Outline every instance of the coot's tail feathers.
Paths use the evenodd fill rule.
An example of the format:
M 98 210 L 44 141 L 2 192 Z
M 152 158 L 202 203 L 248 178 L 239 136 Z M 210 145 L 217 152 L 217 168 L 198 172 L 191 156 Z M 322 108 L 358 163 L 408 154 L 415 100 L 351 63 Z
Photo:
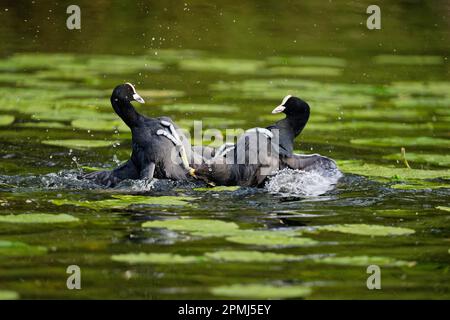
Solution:
M 114 187 L 122 181 L 126 179 L 139 179 L 139 174 L 137 168 L 131 160 L 129 160 L 117 168 L 113 170 L 109 171 L 102 171 L 94 172 L 84 175 L 83 178 L 95 181 L 98 184 L 103 185 L 107 187 Z

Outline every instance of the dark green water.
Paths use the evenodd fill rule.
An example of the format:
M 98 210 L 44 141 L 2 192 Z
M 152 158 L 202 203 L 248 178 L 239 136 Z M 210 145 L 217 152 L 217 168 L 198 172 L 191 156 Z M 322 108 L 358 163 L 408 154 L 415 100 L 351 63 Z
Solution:
M 449 250 L 450 150 L 449 5 L 446 1 L 381 1 L 382 29 L 370 31 L 365 27 L 367 2 L 329 1 L 229 1 L 225 4 L 167 1 L 134 4 L 78 1 L 82 11 L 81 31 L 68 31 L 65 25 L 67 4 L 19 3 L 4 0 L 0 5 L 0 259 L 0 298 L 14 292 L 21 298 L 60 298 L 191 299 L 195 298 L 260 297 L 245 287 L 232 291 L 226 286 L 241 285 L 274 286 L 266 296 L 271 298 L 344 299 L 449 299 Z M 337 159 L 345 174 L 333 189 L 319 196 L 274 195 L 263 189 L 240 189 L 232 191 L 196 191 L 191 186 L 158 180 L 150 190 L 141 183 L 128 183 L 115 190 L 103 189 L 76 178 L 83 167 L 112 168 L 127 159 L 131 145 L 130 134 L 120 127 L 108 99 L 114 85 L 131 81 L 147 102 L 138 110 L 149 116 L 167 115 L 185 126 L 203 118 L 205 128 L 249 128 L 269 125 L 275 120 L 269 113 L 286 94 L 295 94 L 311 103 L 311 121 L 296 142 L 296 149 L 303 153 L 319 153 Z M 36 213 L 72 215 L 79 221 L 67 223 L 18 223 L 1 221 L 4 216 Z M 208 226 L 179 230 L 143 227 L 143 222 L 182 218 L 214 220 Z M 121 195 L 174 196 L 160 204 L 138 203 L 143 198 L 133 198 L 130 206 L 123 198 L 114 204 L 101 202 Z M 77 148 L 49 145 L 68 139 L 116 142 L 113 146 Z M 381 290 L 368 290 L 366 267 L 372 263 L 381 266 Z M 81 290 L 66 289 L 66 267 L 77 264 L 81 269 Z M 150 253 L 147 263 L 137 264 L 117 260 L 117 254 Z M 410 171 L 400 159 L 400 147 L 405 147 Z M 294 286 L 304 288 L 291 295 L 285 293 Z M 268 255 L 257 258 L 258 253 L 276 253 L 277 258 Z M 219 220 L 230 224 L 213 226 Z M 69 202 L 61 206 L 55 199 Z

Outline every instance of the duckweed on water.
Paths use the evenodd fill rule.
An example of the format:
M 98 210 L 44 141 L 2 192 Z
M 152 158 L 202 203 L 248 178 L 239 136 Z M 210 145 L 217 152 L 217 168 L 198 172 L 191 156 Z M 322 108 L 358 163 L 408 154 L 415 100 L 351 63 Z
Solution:
M 409 235 L 415 233 L 415 231 L 408 228 L 394 227 L 378 225 L 356 224 L 343 224 L 341 225 L 327 225 L 316 227 L 316 230 L 321 231 L 337 232 L 342 233 L 358 235 L 371 236 L 394 236 Z
M 56 199 L 50 201 L 56 205 L 72 205 L 82 207 L 84 207 L 95 210 L 110 209 L 124 209 L 133 205 L 147 205 L 170 206 L 183 206 L 190 205 L 190 201 L 195 200 L 195 198 L 178 196 L 143 196 L 121 195 L 112 195 L 113 199 L 91 201 Z
M 312 289 L 308 287 L 296 285 L 297 286 L 277 286 L 261 284 L 233 284 L 235 285 L 213 287 L 210 292 L 217 296 L 250 299 L 281 299 L 305 297 L 312 293 Z
M 49 224 L 56 223 L 54 224 L 65 223 L 70 223 L 77 222 L 80 220 L 73 216 L 66 214 L 55 214 L 33 213 L 27 214 L 5 215 L 0 215 L 0 223 L 5 223 L 28 224 Z
M 84 150 L 92 148 L 96 148 L 109 147 L 119 142 L 118 141 L 96 140 L 69 139 L 64 140 L 44 140 L 40 142 L 47 145 L 69 148 L 80 150 Z
M 29 256 L 42 255 L 47 253 L 47 248 L 40 246 L 33 246 L 20 242 L 0 240 L 0 258 L 5 256 L 9 257 L 16 256 Z

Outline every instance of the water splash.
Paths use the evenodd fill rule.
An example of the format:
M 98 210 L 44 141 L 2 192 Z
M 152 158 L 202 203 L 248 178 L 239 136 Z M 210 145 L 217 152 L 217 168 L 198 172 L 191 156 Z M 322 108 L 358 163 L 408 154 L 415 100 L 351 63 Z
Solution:
M 343 175 L 338 169 L 322 171 L 311 171 L 295 170 L 287 168 L 279 171 L 272 177 L 268 181 L 265 186 L 265 189 L 270 193 L 275 194 L 279 194 L 283 196 L 301 196 L 312 197 L 321 195 L 332 190 L 338 181 Z

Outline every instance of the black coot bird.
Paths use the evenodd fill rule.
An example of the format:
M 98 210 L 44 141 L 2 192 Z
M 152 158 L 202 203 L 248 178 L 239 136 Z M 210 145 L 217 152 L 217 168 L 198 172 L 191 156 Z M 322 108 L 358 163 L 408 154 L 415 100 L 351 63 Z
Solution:
M 131 129 L 132 135 L 132 152 L 131 157 L 126 163 L 111 171 L 105 171 L 90 173 L 84 177 L 95 180 L 98 183 L 111 187 L 126 179 L 139 179 L 164 178 L 179 180 L 188 180 L 192 178 L 189 172 L 193 173 L 188 160 L 199 155 L 192 153 L 190 142 L 182 135 L 177 132 L 178 128 L 174 122 L 168 117 L 149 118 L 138 113 L 131 103 L 131 101 L 136 101 L 140 103 L 144 103 L 143 99 L 136 91 L 134 86 L 129 83 L 125 83 L 116 87 L 113 91 L 111 97 L 111 103 L 114 110 L 127 125 Z
M 212 159 L 198 166 L 194 171 L 196 177 L 213 184 L 220 185 L 262 186 L 268 176 L 272 175 L 275 171 L 287 168 L 305 170 L 314 170 L 319 169 L 330 170 L 338 167 L 333 160 L 316 154 L 310 155 L 293 154 L 294 139 L 302 132 L 308 121 L 310 114 L 309 104 L 299 98 L 288 95 L 283 99 L 281 104 L 274 109 L 271 113 L 278 113 L 282 112 L 286 114 L 285 118 L 266 128 L 255 128 L 248 130 L 240 137 L 235 145 L 230 145 L 220 148 Z

